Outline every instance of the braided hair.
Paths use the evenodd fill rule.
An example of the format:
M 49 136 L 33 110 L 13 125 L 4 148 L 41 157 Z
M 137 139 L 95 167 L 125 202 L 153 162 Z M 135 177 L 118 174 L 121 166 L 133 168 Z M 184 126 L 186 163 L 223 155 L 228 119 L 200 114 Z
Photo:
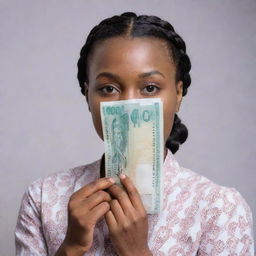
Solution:
M 88 58 L 92 53 L 96 43 L 112 37 L 122 36 L 133 37 L 154 37 L 165 40 L 168 44 L 170 50 L 170 54 L 176 67 L 176 82 L 181 81 L 183 82 L 183 91 L 182 96 L 187 95 L 187 90 L 191 83 L 191 80 L 189 72 L 191 68 L 190 60 L 186 52 L 186 46 L 183 40 L 175 31 L 172 25 L 156 16 L 141 15 L 139 16 L 132 12 L 125 12 L 119 16 L 117 15 L 103 20 L 91 30 L 83 47 L 80 52 L 80 57 L 77 64 L 78 68 L 78 72 L 77 76 L 81 89 L 81 93 L 86 97 L 85 83 L 89 84 L 88 77 Z M 175 113 L 173 126 L 170 134 L 166 142 L 166 147 L 170 149 L 173 154 L 179 149 L 179 145 L 185 142 L 188 136 L 188 130 L 176 113 Z

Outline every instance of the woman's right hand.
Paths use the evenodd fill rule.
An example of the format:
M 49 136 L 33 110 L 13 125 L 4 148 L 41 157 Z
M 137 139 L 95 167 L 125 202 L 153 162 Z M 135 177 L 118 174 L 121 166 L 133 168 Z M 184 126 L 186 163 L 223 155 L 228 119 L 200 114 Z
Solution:
M 113 185 L 115 181 L 110 178 L 101 178 L 83 187 L 79 190 L 74 193 L 70 198 L 68 205 L 68 223 L 67 232 L 64 240 L 61 246 L 55 255 L 55 256 L 66 255 L 82 255 L 89 250 L 93 242 L 93 236 L 94 228 L 98 220 L 105 215 L 108 210 L 110 209 L 109 202 L 111 199 L 110 195 L 103 190 L 108 188 Z

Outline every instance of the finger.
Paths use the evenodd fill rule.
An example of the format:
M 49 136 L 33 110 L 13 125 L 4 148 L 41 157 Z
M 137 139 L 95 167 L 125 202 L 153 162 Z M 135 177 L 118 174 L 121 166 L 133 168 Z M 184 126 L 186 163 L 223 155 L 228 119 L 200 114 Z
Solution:
M 78 202 L 81 207 L 85 207 L 87 211 L 93 208 L 99 204 L 105 201 L 106 202 L 107 202 L 111 201 L 111 197 L 110 194 L 102 190 L 91 195 L 85 199 L 81 202 L 80 201 Z
M 97 180 L 88 184 L 77 191 L 72 195 L 72 199 L 75 200 L 79 199 L 83 200 L 83 199 L 100 190 L 102 190 L 106 189 L 115 183 L 115 180 L 112 178 L 101 178 Z
M 117 222 L 112 211 L 110 209 L 105 215 L 105 219 L 108 227 L 110 231 L 116 229 L 117 226 Z
M 109 193 L 116 199 L 117 199 L 123 210 L 126 213 L 130 210 L 134 208 L 130 200 L 128 195 L 124 189 L 116 185 L 112 185 L 108 190 Z
M 126 190 L 131 203 L 135 209 L 144 209 L 144 206 L 139 193 L 137 189 L 132 181 L 128 176 L 124 174 L 120 174 L 120 180 L 122 184 L 125 188 Z
M 125 219 L 125 215 L 123 210 L 121 206 L 117 200 L 115 199 L 114 199 L 110 201 L 109 205 L 115 219 L 118 224 L 120 223 L 124 223 Z
M 110 204 L 107 202 L 102 202 L 102 203 L 98 205 L 91 210 L 86 217 L 85 221 L 88 221 L 89 218 L 93 224 L 94 222 L 94 224 L 110 210 Z

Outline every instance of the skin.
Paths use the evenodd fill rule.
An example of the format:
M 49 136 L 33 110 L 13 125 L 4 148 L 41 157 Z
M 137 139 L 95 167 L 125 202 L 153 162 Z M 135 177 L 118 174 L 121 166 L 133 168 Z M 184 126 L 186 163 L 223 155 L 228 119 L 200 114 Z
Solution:
M 130 39 L 123 37 L 116 37 L 108 39 L 97 45 L 90 62 L 89 75 L 89 84 L 84 86 L 88 88 L 87 98 L 89 109 L 91 113 L 95 129 L 99 136 L 103 141 L 103 135 L 100 116 L 100 102 L 105 101 L 126 100 L 136 98 L 148 98 L 152 97 L 161 98 L 164 106 L 164 140 L 166 141 L 171 131 L 175 112 L 178 112 L 182 99 L 182 95 L 183 81 L 176 83 L 175 79 L 176 69 L 175 65 L 172 60 L 165 41 L 155 38 L 136 38 Z M 150 85 L 157 87 L 153 92 L 149 93 Z M 147 75 L 152 71 L 158 71 L 160 74 Z M 107 93 L 111 86 L 113 87 L 113 92 Z M 110 76 L 103 73 L 110 73 L 113 77 Z
M 152 37 L 137 38 L 115 37 L 106 40 L 97 44 L 90 56 L 88 73 L 89 83 L 85 85 L 87 89 L 86 97 L 96 131 L 102 140 L 103 137 L 100 115 L 100 102 L 105 101 L 111 101 L 124 100 L 136 98 L 147 98 L 154 97 L 159 98 L 163 101 L 164 113 L 164 140 L 166 141 L 171 131 L 175 113 L 179 110 L 182 98 L 182 91 L 183 85 L 182 81 L 176 82 L 175 79 L 176 69 L 165 41 Z M 108 226 L 111 240 L 118 254 L 127 256 L 132 255 L 152 255 L 147 244 L 148 226 L 147 215 L 139 194 L 136 188 L 128 176 L 119 176 L 124 188 L 123 190 L 114 184 L 112 179 L 103 178 L 87 185 L 72 195 L 68 207 L 68 227 L 66 237 L 62 245 L 59 249 L 56 255 L 81 255 L 90 249 L 93 241 L 93 233 L 95 225 L 100 218 L 104 217 Z

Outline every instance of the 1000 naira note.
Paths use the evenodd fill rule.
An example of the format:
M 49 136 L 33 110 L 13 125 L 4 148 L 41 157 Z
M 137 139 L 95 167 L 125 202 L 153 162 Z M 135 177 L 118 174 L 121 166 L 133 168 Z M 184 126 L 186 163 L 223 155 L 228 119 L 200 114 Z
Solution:
M 112 177 L 116 179 L 117 183 L 119 182 L 118 174 L 122 173 L 126 174 L 132 179 L 140 194 L 147 213 L 156 213 L 161 210 L 162 202 L 163 168 L 163 110 L 162 101 L 157 98 L 151 98 L 149 99 L 136 99 L 120 101 L 105 102 L 101 102 L 101 118 L 103 130 L 105 150 L 105 173 L 106 177 Z

